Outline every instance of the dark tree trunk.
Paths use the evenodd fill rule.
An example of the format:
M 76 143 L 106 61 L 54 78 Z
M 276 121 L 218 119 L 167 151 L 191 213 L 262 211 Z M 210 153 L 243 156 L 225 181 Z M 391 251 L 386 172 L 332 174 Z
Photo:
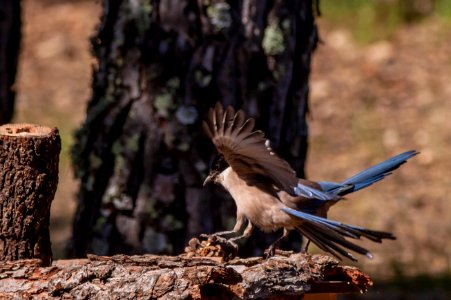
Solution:
M 317 42 L 317 34 L 311 1 L 182 1 L 122 1 L 104 1 L 104 13 L 98 34 L 93 40 L 94 51 L 99 63 L 93 77 L 93 95 L 88 107 L 86 120 L 76 135 L 76 143 L 72 149 L 76 177 L 81 181 L 72 238 L 69 248 L 70 255 L 79 257 L 89 253 L 106 255 L 117 253 L 180 253 L 189 238 L 200 233 L 208 233 L 229 228 L 235 216 L 233 203 L 221 189 L 213 187 L 203 188 L 201 184 L 208 172 L 210 159 L 215 151 L 201 130 L 201 121 L 205 118 L 207 110 L 217 101 L 243 109 L 257 120 L 257 126 L 266 131 L 275 149 L 292 164 L 301 177 L 303 172 L 307 146 L 307 126 L 306 121 L 310 59 Z M 247 255 L 256 250 L 260 255 L 264 243 L 258 242 L 259 246 L 248 247 Z
M 47 127 L 27 124 L 10 124 L 0 126 L 0 260 L 13 260 L 29 258 L 36 258 L 41 259 L 44 265 L 50 265 L 52 258 L 49 231 L 50 207 L 58 184 L 58 169 L 59 155 L 61 146 L 58 131 Z
M 15 95 L 14 85 L 18 63 L 21 35 L 21 11 L 20 0 L 2 0 L 0 3 L 0 125 L 10 122 L 13 114 Z

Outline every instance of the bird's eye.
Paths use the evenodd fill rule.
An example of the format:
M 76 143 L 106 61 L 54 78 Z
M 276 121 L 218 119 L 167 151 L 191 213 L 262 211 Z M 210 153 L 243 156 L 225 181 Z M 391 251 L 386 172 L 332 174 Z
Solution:
M 224 159 L 223 155 L 222 155 L 219 154 L 215 156 L 212 161 L 210 167 L 211 170 L 215 170 L 221 172 L 227 168 L 228 166 L 227 162 Z

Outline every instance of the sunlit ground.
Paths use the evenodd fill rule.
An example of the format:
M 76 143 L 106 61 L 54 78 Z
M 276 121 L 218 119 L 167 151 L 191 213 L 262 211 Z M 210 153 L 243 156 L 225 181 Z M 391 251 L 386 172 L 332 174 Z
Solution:
M 450 272 L 451 254 L 451 185 L 450 180 L 451 112 L 451 24 L 443 17 L 433 16 L 409 25 L 396 24 L 380 34 L 367 30 L 368 40 L 362 32 L 349 31 L 349 20 L 337 26 L 340 19 L 331 13 L 331 1 L 324 1 L 327 8 L 320 19 L 320 29 L 322 41 L 314 57 L 311 85 L 310 143 L 307 172 L 311 179 L 342 180 L 373 164 L 405 150 L 415 149 L 422 152 L 384 181 L 354 195 L 333 209 L 331 217 L 354 224 L 394 232 L 399 239 L 381 244 L 363 243 L 376 255 L 373 260 L 362 259 L 359 266 L 374 278 L 395 279 L 401 287 L 407 277 L 422 274 L 445 277 Z M 52 208 L 52 238 L 55 256 L 61 257 L 64 244 L 69 236 L 75 203 L 76 183 L 72 178 L 68 150 L 72 141 L 72 132 L 83 120 L 86 103 L 90 96 L 90 82 L 93 60 L 90 55 L 89 37 L 94 33 L 100 10 L 99 4 L 89 1 L 65 1 L 24 0 L 24 39 L 17 86 L 18 90 L 16 121 L 38 123 L 59 127 L 63 142 L 60 172 L 60 183 Z M 439 279 L 431 281 L 441 284 Z

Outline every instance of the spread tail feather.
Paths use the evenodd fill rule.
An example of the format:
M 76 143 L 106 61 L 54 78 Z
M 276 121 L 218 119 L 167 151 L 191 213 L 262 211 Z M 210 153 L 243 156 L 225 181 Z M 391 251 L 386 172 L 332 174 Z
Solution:
M 372 230 L 357 226 L 345 224 L 340 222 L 334 221 L 292 209 L 287 207 L 283 207 L 282 210 L 291 215 L 303 220 L 305 222 L 299 224 L 296 228 L 299 231 L 320 248 L 325 251 L 330 253 L 339 259 L 343 256 L 355 261 L 358 260 L 346 250 L 348 249 L 372 259 L 372 254 L 368 250 L 353 243 L 345 239 L 345 237 L 356 239 L 363 237 L 367 238 L 375 242 L 382 242 L 383 239 L 397 239 L 391 233 Z
M 360 190 L 373 184 L 383 179 L 387 176 L 391 174 L 392 171 L 398 168 L 409 159 L 420 153 L 414 150 L 410 150 L 395 156 L 387 160 L 373 166 L 347 179 L 340 183 L 328 182 L 318 182 L 324 191 L 330 193 L 341 196 Z

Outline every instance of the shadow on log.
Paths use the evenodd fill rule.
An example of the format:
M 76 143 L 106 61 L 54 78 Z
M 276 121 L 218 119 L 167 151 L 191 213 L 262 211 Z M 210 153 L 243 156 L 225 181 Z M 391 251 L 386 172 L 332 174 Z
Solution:
M 51 267 L 40 267 L 41 260 L 21 260 L 0 265 L 0 298 L 37 296 L 47 299 L 57 298 L 98 299 L 153 299 L 157 298 L 180 299 L 247 299 L 251 298 L 280 299 L 300 298 L 304 295 L 315 293 L 333 293 L 364 292 L 372 283 L 371 279 L 357 268 L 338 265 L 338 261 L 330 257 L 321 255 L 290 254 L 286 256 L 275 256 L 269 259 L 258 258 L 236 259 L 223 263 L 213 258 L 151 255 L 133 256 L 118 255 L 109 257 L 89 255 L 87 259 L 61 260 L 55 261 Z

